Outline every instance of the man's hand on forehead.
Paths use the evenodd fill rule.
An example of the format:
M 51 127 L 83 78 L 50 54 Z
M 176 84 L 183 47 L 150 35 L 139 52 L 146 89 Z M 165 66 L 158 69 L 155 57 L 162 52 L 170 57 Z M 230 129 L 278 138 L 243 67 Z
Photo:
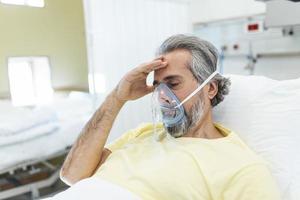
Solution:
M 116 88 L 116 92 L 118 99 L 123 100 L 121 101 L 134 100 L 144 96 L 148 94 L 154 90 L 154 87 L 152 86 L 147 85 L 146 80 L 150 72 L 163 68 L 167 66 L 167 62 L 163 61 L 163 56 L 160 56 L 149 62 L 145 63 L 144 63 L 127 73 L 121 80 Z
M 138 70 L 135 72 L 140 73 L 140 72 L 148 74 L 153 71 L 157 70 L 161 68 L 166 67 L 167 63 L 168 62 L 163 61 L 163 58 L 161 57 L 159 57 L 157 58 L 152 61 L 142 64 L 138 67 L 136 69 Z M 133 72 L 135 70 L 134 68 Z

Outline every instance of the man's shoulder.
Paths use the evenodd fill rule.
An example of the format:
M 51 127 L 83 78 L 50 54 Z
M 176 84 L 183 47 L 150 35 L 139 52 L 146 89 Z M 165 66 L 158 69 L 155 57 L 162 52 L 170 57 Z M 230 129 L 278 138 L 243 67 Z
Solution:
M 129 144 L 135 143 L 136 141 L 140 139 L 148 136 L 152 134 L 153 132 L 153 127 L 154 127 L 152 123 L 141 123 L 137 128 L 131 129 L 127 131 L 119 137 L 112 142 L 108 144 L 105 145 L 105 149 L 106 148 L 113 152 L 114 151 L 123 147 Z
M 230 160 L 230 163 L 234 163 L 234 165 L 238 168 L 242 168 L 246 166 L 252 166 L 252 165 L 256 166 L 264 165 L 266 164 L 265 160 L 246 143 L 239 135 L 239 134 L 223 125 L 218 123 L 214 123 L 215 126 L 226 136 L 223 141 L 225 141 L 222 146 L 221 143 L 217 143 L 219 150 L 219 154 L 222 158 Z
M 232 133 L 232 148 L 229 154 L 230 154 L 231 159 L 230 160 L 236 165 L 236 169 L 254 169 L 262 167 L 266 167 L 268 164 L 264 158 L 260 155 L 253 149 L 237 134 L 233 132 Z
M 153 125 L 155 124 L 148 122 L 147 122 L 146 122 L 139 124 L 136 128 L 129 130 L 127 133 L 131 135 L 131 138 L 142 138 L 153 135 L 153 134 L 155 131 L 155 129 L 159 130 L 163 128 L 162 124 Z

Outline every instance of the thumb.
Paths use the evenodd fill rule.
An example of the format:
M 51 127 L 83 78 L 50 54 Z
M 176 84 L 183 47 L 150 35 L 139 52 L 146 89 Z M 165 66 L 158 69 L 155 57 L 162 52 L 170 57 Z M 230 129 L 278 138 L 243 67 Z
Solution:
M 147 88 L 146 89 L 148 94 L 154 91 L 155 87 L 153 86 L 147 86 Z

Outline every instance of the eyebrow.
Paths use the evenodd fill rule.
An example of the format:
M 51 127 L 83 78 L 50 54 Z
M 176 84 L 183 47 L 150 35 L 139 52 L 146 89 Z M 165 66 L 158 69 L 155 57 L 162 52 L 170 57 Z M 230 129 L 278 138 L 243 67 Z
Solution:
M 182 76 L 178 75 L 171 75 L 166 77 L 163 79 L 163 83 L 164 82 L 170 81 L 176 79 L 182 80 Z M 158 80 L 154 80 L 153 83 L 154 86 L 160 83 Z

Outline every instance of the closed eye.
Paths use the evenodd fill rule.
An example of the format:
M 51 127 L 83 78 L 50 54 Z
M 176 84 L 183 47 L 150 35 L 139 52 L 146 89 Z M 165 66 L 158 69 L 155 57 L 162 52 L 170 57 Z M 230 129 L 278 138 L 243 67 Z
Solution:
M 167 86 L 172 89 L 179 85 L 179 83 L 167 83 Z

